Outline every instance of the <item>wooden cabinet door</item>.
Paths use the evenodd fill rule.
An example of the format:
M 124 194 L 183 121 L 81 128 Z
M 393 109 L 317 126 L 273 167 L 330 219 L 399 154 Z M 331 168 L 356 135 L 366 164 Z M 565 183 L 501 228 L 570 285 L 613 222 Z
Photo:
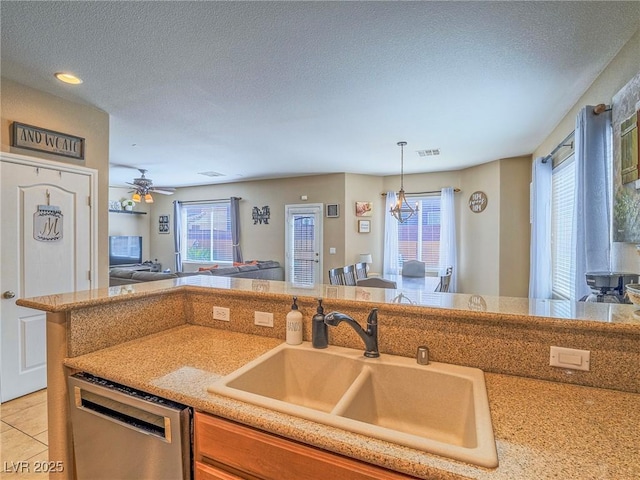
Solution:
M 242 477 L 233 474 L 225 471 L 213 466 L 209 465 L 196 461 L 195 464 L 195 480 L 243 480 Z
M 195 412 L 195 458 L 197 462 L 214 465 L 221 468 L 228 466 L 230 471 L 235 472 L 243 477 L 270 480 L 317 480 L 338 479 L 361 480 L 405 480 L 411 477 L 313 447 L 289 440 L 207 414 Z

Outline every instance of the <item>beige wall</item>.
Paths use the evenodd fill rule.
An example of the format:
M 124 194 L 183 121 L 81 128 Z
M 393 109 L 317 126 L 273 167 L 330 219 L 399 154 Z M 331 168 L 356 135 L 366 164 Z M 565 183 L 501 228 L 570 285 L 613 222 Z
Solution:
M 530 241 L 530 223 L 529 219 L 530 199 L 531 165 L 531 156 L 520 157 L 507 159 L 500 161 L 500 253 L 499 296 L 528 297 L 530 257 L 529 253 Z
M 382 248 L 384 237 L 384 218 L 386 211 L 381 193 L 383 192 L 383 177 L 365 175 L 347 174 L 345 185 L 345 206 L 343 214 L 343 221 L 345 233 L 345 250 L 344 265 L 359 262 L 361 253 L 371 253 L 373 262 L 370 266 L 370 272 L 382 272 L 382 261 L 383 257 Z M 356 201 L 373 202 L 372 216 L 368 217 L 356 217 L 355 206 Z M 371 233 L 358 233 L 358 220 L 371 220 Z
M 153 226 L 157 229 L 157 217 L 155 224 L 152 224 L 150 212 L 151 210 L 151 204 L 142 202 L 135 205 L 134 210 L 142 214 L 117 213 L 109 212 L 109 236 L 123 235 L 142 236 L 143 240 L 142 251 L 143 261 L 150 260 L 154 260 L 151 254 L 150 241 L 150 233 Z M 109 187 L 109 201 L 121 201 L 125 199 L 130 199 L 132 195 L 129 188 L 117 188 Z
M 459 250 L 458 291 L 486 295 L 499 295 L 500 261 L 500 165 L 499 160 L 461 171 L 461 199 L 459 207 L 460 217 L 459 241 L 461 246 Z M 468 208 L 468 198 L 476 191 L 483 191 L 488 197 L 487 206 L 483 212 L 475 213 Z M 513 277 L 518 274 L 514 270 Z
M 463 170 L 456 171 L 406 175 L 404 181 L 406 192 L 417 192 L 437 190 L 448 186 L 461 189 L 455 196 L 458 254 L 458 291 L 486 295 L 528 296 L 529 256 L 529 191 L 531 160 L 526 156 L 516 158 L 499 160 Z M 486 209 L 480 213 L 473 213 L 468 207 L 468 199 L 474 191 L 483 191 L 489 197 Z M 399 176 L 384 177 L 383 190 L 397 190 L 400 182 Z
M 384 220 L 388 207 L 382 193 L 388 190 L 398 190 L 399 176 L 381 177 L 351 174 L 327 175 L 256 181 L 178 189 L 173 196 L 154 195 L 155 201 L 150 210 L 150 256 L 159 259 L 165 268 L 174 269 L 173 250 L 173 224 L 170 236 L 157 233 L 157 216 L 162 215 L 173 215 L 172 201 L 177 200 L 201 200 L 241 196 L 241 225 L 243 254 L 245 259 L 274 259 L 284 264 L 284 205 L 289 204 L 320 203 L 338 203 L 340 207 L 340 218 L 324 218 L 324 246 L 323 267 L 325 275 L 329 269 L 358 261 L 360 253 L 371 253 L 373 257 L 372 272 L 382 272 L 384 233 Z M 503 289 L 511 295 L 526 296 L 528 287 L 529 232 L 528 227 L 528 196 L 530 177 L 530 157 L 497 161 L 460 171 L 405 175 L 405 190 L 413 192 L 438 190 L 448 185 L 462 190 L 456 197 L 459 262 L 459 291 L 489 295 L 501 295 Z M 371 201 L 374 205 L 371 220 L 371 234 L 357 233 L 356 201 Z M 476 190 L 484 191 L 490 197 L 487 209 L 479 214 L 472 213 L 467 206 L 468 197 Z M 251 216 L 251 207 L 269 205 L 272 210 L 269 225 L 254 225 Z M 336 249 L 336 254 L 328 254 L 331 247 Z M 306 202 L 299 199 L 303 195 L 307 196 Z
M 173 200 L 187 201 L 228 198 L 232 196 L 240 196 L 241 242 L 244 260 L 260 259 L 264 260 L 269 259 L 276 260 L 285 265 L 284 251 L 285 233 L 285 204 L 339 203 L 342 216 L 338 219 L 323 217 L 324 241 L 323 269 L 326 271 L 333 266 L 345 265 L 345 242 L 344 223 L 340 220 L 344 218 L 344 174 L 325 175 L 253 181 L 185 188 L 179 188 L 173 196 L 154 195 L 154 202 L 151 207 L 151 226 L 150 243 L 152 256 L 159 259 L 164 268 L 175 269 L 173 239 Z M 252 210 L 254 206 L 260 207 L 269 206 L 272 214 L 268 224 L 254 224 L 252 218 Z M 158 215 L 171 215 L 171 235 L 165 235 L 157 233 Z M 329 247 L 336 247 L 336 255 L 329 255 Z M 307 201 L 300 199 L 306 195 Z
M 25 155 L 63 163 L 79 164 L 79 162 L 56 155 L 11 147 L 11 124 L 15 121 L 85 138 L 86 149 L 84 166 L 98 170 L 98 175 L 98 244 L 99 252 L 107 252 L 108 221 L 107 210 L 108 187 L 109 139 L 109 117 L 107 113 L 96 108 L 67 101 L 61 98 L 22 85 L 2 77 L 0 83 L 1 121 L 0 134 L 2 151 Z M 108 286 L 108 259 L 106 254 L 100 254 L 98 260 L 98 286 Z

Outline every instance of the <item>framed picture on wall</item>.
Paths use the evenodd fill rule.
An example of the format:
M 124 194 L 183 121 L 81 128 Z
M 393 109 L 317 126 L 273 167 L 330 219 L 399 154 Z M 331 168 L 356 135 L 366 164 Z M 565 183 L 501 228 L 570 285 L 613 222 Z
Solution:
M 168 234 L 170 233 L 169 222 L 169 215 L 160 215 L 159 218 L 158 228 L 158 232 L 162 234 Z
M 326 207 L 326 217 L 331 218 L 338 218 L 339 216 L 339 205 L 337 204 L 327 204 Z
M 359 217 L 367 217 L 372 216 L 372 212 L 373 204 L 372 202 L 362 201 L 357 201 L 355 206 L 356 216 Z
M 358 233 L 370 233 L 370 225 L 371 221 L 369 220 L 358 220 Z

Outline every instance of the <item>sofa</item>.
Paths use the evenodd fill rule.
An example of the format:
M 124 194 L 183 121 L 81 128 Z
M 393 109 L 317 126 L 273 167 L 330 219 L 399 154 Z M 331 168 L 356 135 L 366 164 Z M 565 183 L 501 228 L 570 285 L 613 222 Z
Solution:
M 218 276 L 272 280 L 284 280 L 284 271 L 279 262 L 269 260 L 267 261 L 256 261 L 230 266 L 221 266 L 205 268 L 194 272 L 184 272 L 168 273 L 160 272 L 138 271 L 128 268 L 111 268 L 109 275 L 109 286 L 127 285 L 151 281 L 177 278 L 197 275 Z

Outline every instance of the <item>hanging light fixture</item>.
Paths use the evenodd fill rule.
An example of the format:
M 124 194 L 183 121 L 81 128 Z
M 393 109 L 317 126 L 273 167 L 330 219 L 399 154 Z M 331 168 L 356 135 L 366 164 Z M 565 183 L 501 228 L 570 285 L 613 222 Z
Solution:
M 404 175 L 403 168 L 403 150 L 407 143 L 408 142 L 401 141 L 396 144 L 401 147 L 401 187 L 397 195 L 397 199 L 395 205 L 391 206 L 390 211 L 393 217 L 401 223 L 405 222 L 418 213 L 418 203 L 412 208 L 407 201 L 403 185 L 403 179 Z
M 137 203 L 139 203 L 141 201 L 141 197 L 139 193 L 135 192 L 132 196 L 132 200 Z

